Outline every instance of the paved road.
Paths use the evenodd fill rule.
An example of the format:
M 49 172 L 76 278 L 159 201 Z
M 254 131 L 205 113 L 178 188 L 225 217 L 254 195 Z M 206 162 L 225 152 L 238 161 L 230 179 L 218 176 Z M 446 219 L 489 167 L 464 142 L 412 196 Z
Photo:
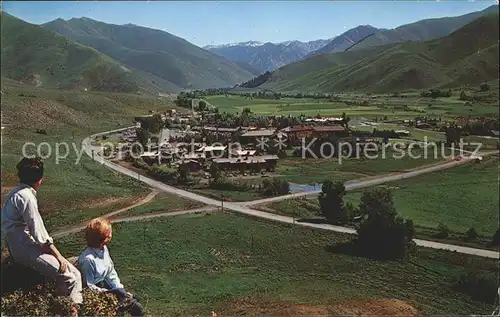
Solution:
M 197 201 L 212 206 L 220 206 L 221 202 L 217 200 L 206 197 L 171 186 L 144 176 L 137 173 L 117 164 L 104 160 L 98 153 L 98 147 L 92 146 L 90 140 L 98 136 L 110 133 L 124 131 L 131 127 L 101 133 L 85 138 L 82 142 L 82 146 L 87 155 L 92 156 L 92 150 L 94 150 L 94 160 L 114 170 L 143 182 L 154 188 L 189 199 Z M 269 213 L 249 208 L 252 205 L 298 197 L 316 193 L 314 192 L 300 193 L 243 203 L 231 202 L 224 202 L 224 208 L 251 216 L 285 223 L 298 225 L 312 228 L 321 229 L 350 234 L 356 234 L 354 229 L 326 224 L 317 224 L 302 222 L 296 222 L 294 218 L 286 216 Z M 400 174 L 385 176 L 368 180 L 363 180 L 346 184 L 346 189 L 350 190 L 384 183 L 411 177 L 444 169 L 467 163 L 472 160 L 466 158 L 459 161 L 455 161 L 408 172 Z M 491 258 L 499 258 L 499 252 L 440 243 L 432 241 L 420 240 L 415 239 L 416 245 L 437 249 L 441 249 Z

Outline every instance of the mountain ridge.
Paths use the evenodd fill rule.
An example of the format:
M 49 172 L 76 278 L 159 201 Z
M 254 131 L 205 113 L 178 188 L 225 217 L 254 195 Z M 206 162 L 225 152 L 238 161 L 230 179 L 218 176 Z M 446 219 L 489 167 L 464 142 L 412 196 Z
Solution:
M 462 85 L 476 84 L 498 78 L 498 13 L 484 15 L 445 37 L 424 42 L 398 43 L 372 47 L 361 50 L 316 55 L 308 59 L 285 66 L 272 73 L 259 88 L 283 91 L 312 91 L 321 92 L 344 91 L 372 91 L 381 92 L 442 87 L 454 87 Z
M 65 20 L 57 19 L 42 25 L 44 28 L 52 30 L 73 40 L 89 46 L 119 61 L 128 67 L 146 74 L 149 78 L 158 78 L 175 86 L 184 89 L 200 89 L 232 86 L 237 83 L 251 78 L 254 74 L 239 66 L 235 63 L 208 51 L 202 49 L 184 39 L 164 31 L 129 24 L 125 25 L 110 24 L 84 17 Z M 149 80 L 155 83 L 155 79 Z

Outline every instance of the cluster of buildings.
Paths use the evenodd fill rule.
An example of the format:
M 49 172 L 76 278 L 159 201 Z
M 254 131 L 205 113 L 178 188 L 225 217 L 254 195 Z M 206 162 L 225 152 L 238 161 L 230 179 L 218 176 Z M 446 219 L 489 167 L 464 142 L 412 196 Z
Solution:
M 189 127 L 188 131 L 179 131 L 172 129 L 163 129 L 157 135 L 153 135 L 151 139 L 155 139 L 141 156 L 147 164 L 167 164 L 171 166 L 187 165 L 190 171 L 208 170 L 211 164 L 217 164 L 222 170 L 231 171 L 248 171 L 258 173 L 266 171 L 274 171 L 280 158 L 275 155 L 276 151 L 269 151 L 261 145 L 263 141 L 276 140 L 283 146 L 283 144 L 292 146 L 301 144 L 302 139 L 315 138 L 324 138 L 334 135 L 338 137 L 347 137 L 348 133 L 342 125 L 332 123 L 341 122 L 342 118 L 316 118 L 311 120 L 315 125 L 299 125 L 282 129 L 272 128 L 259 129 L 255 127 L 233 127 L 199 126 Z M 222 142 L 209 145 L 202 142 L 180 142 L 174 141 L 176 136 L 184 136 L 188 133 L 195 135 L 203 132 L 217 135 L 226 142 Z M 166 113 L 161 115 L 163 120 L 174 116 L 178 119 L 190 120 L 190 116 L 184 117 L 178 116 L 174 113 Z M 145 116 L 135 117 L 136 126 L 140 128 L 142 120 L 152 118 L 152 114 Z M 125 138 L 128 143 L 134 137 L 130 135 Z M 329 125 L 320 124 L 328 121 Z

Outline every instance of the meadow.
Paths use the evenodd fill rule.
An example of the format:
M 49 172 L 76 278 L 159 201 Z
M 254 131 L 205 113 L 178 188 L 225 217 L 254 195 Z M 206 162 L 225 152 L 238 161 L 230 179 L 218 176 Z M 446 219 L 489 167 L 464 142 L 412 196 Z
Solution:
M 279 100 L 251 98 L 235 95 L 227 95 L 208 96 L 204 98 L 211 104 L 219 108 L 221 112 L 236 113 L 241 113 L 244 108 L 250 108 L 255 114 L 268 115 L 298 116 L 302 114 L 308 116 L 340 116 L 343 112 L 352 117 L 380 118 L 387 116 L 391 119 L 409 119 L 419 116 L 450 118 L 458 116 L 475 116 L 498 117 L 498 91 L 495 91 L 497 84 L 488 92 L 477 93 L 478 96 L 483 96 L 484 100 L 471 106 L 466 105 L 465 101 L 459 99 L 461 89 L 453 90 L 452 97 L 441 97 L 435 98 L 421 97 L 419 93 L 406 93 L 404 97 L 395 97 L 385 94 L 372 95 L 368 94 L 339 94 L 340 100 L 334 101 L 323 99 L 307 99 L 283 98 Z
M 424 165 L 437 163 L 444 160 L 440 155 L 440 150 L 436 157 L 431 150 L 426 159 L 422 149 L 413 149 L 411 153 L 416 157 L 420 155 L 423 157 L 414 159 L 406 155 L 399 159 L 399 154 L 387 148 L 385 159 L 380 152 L 378 157 L 374 159 L 364 158 L 350 158 L 341 160 L 321 158 L 316 159 L 312 158 L 288 157 L 279 161 L 276 173 L 281 177 L 293 183 L 302 184 L 320 183 L 326 179 L 345 181 L 355 179 L 382 174 L 407 171 Z M 445 155 L 449 155 L 449 151 L 445 151 Z
M 406 262 L 396 261 L 384 262 L 332 252 L 330 246 L 347 241 L 347 236 L 326 232 L 259 221 L 232 214 L 216 212 L 207 214 L 194 214 L 130 223 L 119 223 L 114 225 L 113 240 L 109 247 L 118 272 L 127 288 L 138 295 L 150 314 L 168 316 L 205 316 L 214 311 L 221 315 L 237 315 L 243 312 L 251 314 L 254 309 L 273 303 L 275 308 L 260 313 L 272 314 L 280 312 L 284 305 L 308 305 L 314 309 L 318 305 L 328 305 L 355 299 L 363 307 L 363 302 L 376 299 L 401 299 L 426 315 L 465 314 L 489 314 L 494 307 L 473 300 L 467 295 L 459 293 L 452 288 L 459 275 L 472 266 L 482 273 L 494 275 L 498 268 L 495 259 L 481 259 L 449 252 L 419 249 L 419 255 Z M 78 255 L 83 249 L 82 234 L 64 238 L 57 242 L 64 254 Z M 253 302 L 254 306 L 242 305 L 247 302 Z

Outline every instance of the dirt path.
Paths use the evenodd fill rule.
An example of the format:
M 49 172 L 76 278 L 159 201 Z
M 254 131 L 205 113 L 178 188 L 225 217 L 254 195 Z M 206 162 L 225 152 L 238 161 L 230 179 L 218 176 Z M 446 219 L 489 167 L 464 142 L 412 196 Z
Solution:
M 133 204 L 128 206 L 109 213 L 101 216 L 103 217 L 111 218 L 131 209 L 148 203 L 152 201 L 159 193 L 159 191 L 155 189 L 151 189 L 153 190 L 145 197 Z M 72 226 L 61 229 L 52 234 L 52 237 L 60 237 L 68 234 L 77 232 L 83 230 L 86 226 L 88 221 Z

